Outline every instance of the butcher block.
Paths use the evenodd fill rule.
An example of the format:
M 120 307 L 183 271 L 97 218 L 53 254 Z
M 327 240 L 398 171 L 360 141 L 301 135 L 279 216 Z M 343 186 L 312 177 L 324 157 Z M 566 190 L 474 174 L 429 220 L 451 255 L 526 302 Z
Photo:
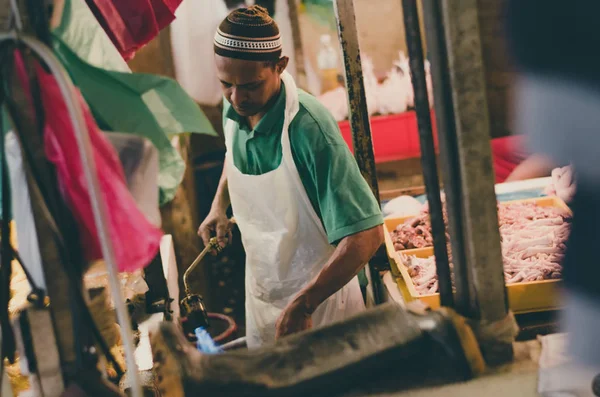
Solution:
M 400 291 L 405 301 L 420 300 L 433 309 L 438 308 L 440 304 L 438 293 L 428 294 L 419 294 L 409 274 L 408 268 L 400 257 L 413 255 L 418 258 L 427 258 L 433 255 L 433 247 L 429 247 L 396 251 L 389 232 L 412 217 L 403 217 L 399 218 L 387 218 L 384 223 L 386 248 L 390 261 L 392 274 L 395 278 Z M 559 297 L 562 279 L 536 281 L 520 282 L 507 285 L 507 289 L 510 308 L 515 314 L 560 309 Z M 532 199 L 513 201 L 499 204 L 502 206 L 513 203 L 534 203 L 539 206 L 561 208 L 570 211 L 566 204 L 557 197 L 542 197 Z

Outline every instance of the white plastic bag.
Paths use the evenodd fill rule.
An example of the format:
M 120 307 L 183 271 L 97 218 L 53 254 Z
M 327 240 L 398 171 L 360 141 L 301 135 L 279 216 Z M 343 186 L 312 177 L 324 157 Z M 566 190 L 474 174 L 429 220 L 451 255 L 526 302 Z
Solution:
M 319 101 L 322 103 L 338 122 L 342 121 L 348 118 L 348 107 L 347 96 L 345 87 L 340 87 L 327 92 L 318 97 Z
M 363 55 L 362 58 L 362 64 L 365 92 L 367 104 L 369 115 L 377 114 L 378 108 L 378 92 L 379 86 L 377 78 L 374 71 L 374 65 L 370 57 Z
M 393 64 L 397 67 L 401 69 L 404 75 L 405 80 L 405 84 L 410 88 L 407 91 L 407 103 L 408 107 L 414 107 L 414 89 L 411 78 L 409 60 L 401 50 L 399 53 L 399 59 Z M 424 63 L 426 81 L 429 103 L 430 107 L 433 107 L 433 103 L 434 99 L 433 94 L 433 87 L 431 75 L 430 70 L 430 64 L 428 60 L 425 60 L 425 65 Z
M 296 79 L 296 64 L 294 46 L 292 29 L 289 12 L 288 0 L 275 0 L 275 8 L 274 19 L 277 24 L 278 25 L 282 41 L 282 55 L 289 57 L 289 62 L 286 70 Z
M 158 151 L 149 140 L 136 135 L 123 133 L 105 132 L 108 139 L 117 152 L 124 171 L 128 189 L 135 200 L 138 207 L 148 221 L 159 228 L 161 224 L 161 218 L 159 206 L 159 189 L 158 184 L 159 162 L 159 155 Z
M 38 239 L 30 198 L 21 152 L 21 148 L 17 136 L 13 131 L 7 133 L 5 137 L 6 159 L 8 167 L 11 189 L 11 197 L 13 213 L 13 219 L 18 220 L 15 224 L 16 230 L 19 254 L 37 286 L 43 289 L 46 287 Z
M 414 107 L 414 92 L 411 79 L 409 60 L 405 55 L 404 52 L 400 51 L 398 60 L 394 62 L 394 66 L 400 70 L 402 74 L 404 80 L 404 84 L 407 87 L 405 91 L 406 98 L 406 102 L 408 107 Z
M 177 80 L 190 96 L 200 103 L 206 105 L 217 106 L 223 98 L 219 80 L 217 77 L 214 56 L 213 38 L 219 24 L 228 15 L 228 10 L 223 0 L 189 0 L 182 2 L 175 14 L 176 18 L 171 25 L 171 40 L 175 70 Z
M 413 197 L 404 195 L 393 199 L 384 205 L 382 212 L 385 217 L 399 217 L 414 216 L 418 215 L 421 211 L 423 206 L 420 202 Z
M 365 93 L 369 115 L 373 115 L 379 112 L 379 102 L 380 86 L 374 71 L 374 66 L 370 57 L 363 55 L 362 60 L 363 77 Z M 349 115 L 348 106 L 348 100 L 346 88 L 345 86 L 327 92 L 318 97 L 319 101 L 330 111 L 338 122 L 347 119 Z
M 386 80 L 379 86 L 378 93 L 378 111 L 381 115 L 394 114 L 405 112 L 408 106 L 408 98 L 412 88 L 409 80 L 402 69 L 395 66 L 388 74 Z

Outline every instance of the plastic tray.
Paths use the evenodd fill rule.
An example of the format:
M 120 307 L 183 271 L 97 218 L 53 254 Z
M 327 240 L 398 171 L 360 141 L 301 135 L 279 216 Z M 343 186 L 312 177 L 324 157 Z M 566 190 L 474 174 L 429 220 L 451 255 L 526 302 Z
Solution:
M 415 111 L 409 111 L 398 114 L 385 116 L 377 116 L 370 118 L 373 148 L 374 150 L 375 162 L 379 163 L 420 157 L 420 146 L 416 115 Z M 353 149 L 351 127 L 349 121 L 343 121 L 339 123 L 340 132 L 352 152 Z M 432 127 L 436 149 L 438 141 L 437 136 L 435 113 L 431 109 L 431 115 Z
M 512 284 L 507 286 L 509 306 L 514 313 L 524 313 L 560 309 L 559 296 L 562 280 L 545 280 L 539 281 Z M 384 227 L 385 231 L 386 248 L 390 261 L 392 273 L 395 277 L 400 291 L 406 301 L 421 300 L 433 309 L 440 308 L 439 294 L 419 295 L 416 290 L 406 266 L 394 248 L 389 231 L 394 229 L 397 225 L 412 217 L 397 218 L 386 219 Z M 557 197 L 545 197 L 541 198 L 511 201 L 500 205 L 519 202 L 534 202 L 538 205 L 563 208 L 569 210 L 567 205 Z M 413 255 L 423 258 L 433 256 L 433 247 L 405 250 L 400 252 L 405 255 Z

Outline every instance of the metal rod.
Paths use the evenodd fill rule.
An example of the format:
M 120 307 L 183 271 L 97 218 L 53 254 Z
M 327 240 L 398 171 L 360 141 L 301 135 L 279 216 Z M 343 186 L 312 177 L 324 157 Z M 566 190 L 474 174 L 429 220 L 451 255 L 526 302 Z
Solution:
M 17 31 L 22 31 L 23 29 L 23 24 L 21 18 L 20 12 L 18 7 L 17 0 L 10 0 L 10 5 L 12 13 L 12 15 L 14 19 L 15 26 Z
M 363 176 L 366 180 L 379 203 L 379 193 L 371 134 L 371 130 L 365 92 L 354 4 L 352 0 L 335 0 L 334 7 L 337 21 L 338 33 L 343 55 L 345 70 L 345 80 L 348 96 L 350 121 L 355 159 Z M 376 305 L 383 302 L 383 285 L 379 274 L 373 263 L 369 263 L 369 268 Z M 386 261 L 386 255 L 382 246 L 375 256 L 381 261 Z
M 134 397 L 143 397 L 134 351 L 133 335 L 129 326 L 130 322 L 128 311 L 122 296 L 118 276 L 118 269 L 109 233 L 104 200 L 101 195 L 93 153 L 87 128 L 82 110 L 76 100 L 76 90 L 67 73 L 51 51 L 42 43 L 35 39 L 19 35 L 7 33 L 0 35 L 0 42 L 7 40 L 13 40 L 22 42 L 39 55 L 49 68 L 55 78 L 63 96 L 73 127 L 89 193 L 92 209 L 104 260 L 107 266 L 112 297 L 114 301 L 126 355 L 127 368 L 131 379 L 131 390 Z
M 185 272 L 183 276 L 183 281 L 186 295 L 191 295 L 191 290 L 189 286 L 188 280 L 189 276 L 206 255 L 212 250 L 216 250 L 217 253 L 220 253 L 222 251 L 222 247 L 217 243 L 217 239 L 218 238 L 214 237 L 210 239 L 209 243 L 196 258 L 193 262 L 188 268 Z
M 430 216 L 440 295 L 441 306 L 453 306 L 453 295 L 446 240 L 446 231 L 440 194 L 439 181 L 436 163 L 436 156 L 432 131 L 431 116 L 426 83 L 423 51 L 417 4 L 416 0 L 402 0 L 403 12 L 412 83 L 414 88 L 414 93 L 421 152 L 421 160 Z
M 455 287 L 455 306 L 458 313 L 471 318 L 471 299 L 474 295 L 470 290 L 472 285 L 469 281 L 469 273 L 466 262 L 466 254 L 464 242 L 461 200 L 461 179 L 459 166 L 458 151 L 452 93 L 441 9 L 438 1 L 424 0 L 423 5 L 427 46 L 431 65 L 435 101 L 435 111 L 440 149 L 440 155 L 445 194 L 452 251 L 450 257 L 452 258 Z

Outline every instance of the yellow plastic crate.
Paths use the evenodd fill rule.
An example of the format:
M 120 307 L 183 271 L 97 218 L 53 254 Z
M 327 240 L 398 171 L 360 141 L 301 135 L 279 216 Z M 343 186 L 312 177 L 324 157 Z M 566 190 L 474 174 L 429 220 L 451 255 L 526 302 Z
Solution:
M 562 280 L 544 280 L 540 281 L 517 283 L 508 285 L 507 290 L 510 308 L 515 313 L 524 313 L 560 309 L 559 297 Z M 400 224 L 413 217 L 396 218 L 386 219 L 384 224 L 386 248 L 390 261 L 392 273 L 396 279 L 400 291 L 407 302 L 419 299 L 433 309 L 440 307 L 439 294 L 419 295 L 416 290 L 406 266 L 401 259 L 399 253 L 395 251 L 389 231 L 393 230 Z M 500 205 L 521 202 L 533 202 L 540 206 L 549 206 L 563 208 L 570 211 L 567 205 L 557 197 L 545 197 L 500 203 Z M 400 251 L 405 255 L 414 255 L 421 258 L 425 258 L 433 255 L 433 247 Z

